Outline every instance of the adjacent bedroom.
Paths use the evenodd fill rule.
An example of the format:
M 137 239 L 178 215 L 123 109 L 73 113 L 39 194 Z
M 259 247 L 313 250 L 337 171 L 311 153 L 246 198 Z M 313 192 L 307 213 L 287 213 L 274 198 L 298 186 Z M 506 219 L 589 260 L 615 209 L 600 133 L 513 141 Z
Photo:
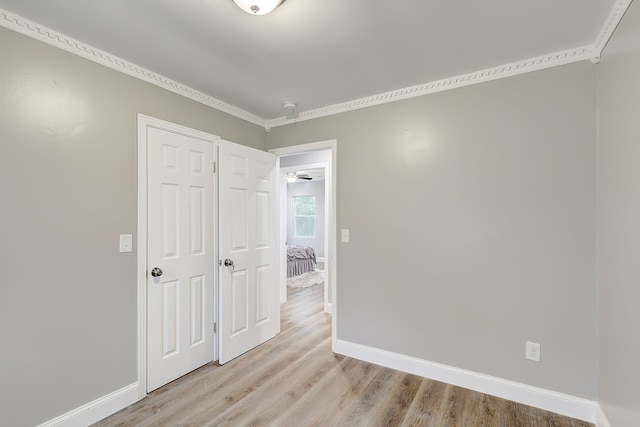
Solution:
M 326 289 L 327 265 L 325 258 L 328 237 L 326 191 L 326 180 L 327 166 L 330 161 L 330 152 L 324 150 L 282 157 L 280 161 L 280 171 L 286 179 L 286 214 L 287 278 L 287 290 L 306 288 L 314 286 Z
M 287 172 L 287 285 L 289 289 L 305 288 L 324 284 L 325 278 L 325 185 L 324 167 L 323 168 L 309 169 L 294 170 Z

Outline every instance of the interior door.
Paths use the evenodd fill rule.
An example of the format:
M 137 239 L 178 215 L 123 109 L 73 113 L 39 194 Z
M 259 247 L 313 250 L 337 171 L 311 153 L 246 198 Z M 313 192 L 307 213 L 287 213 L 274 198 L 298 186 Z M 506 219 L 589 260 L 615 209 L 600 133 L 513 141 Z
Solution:
M 215 183 L 214 176 L 215 146 L 213 142 L 175 132 L 150 127 L 147 134 L 148 196 L 148 246 L 147 292 L 148 300 L 147 390 L 153 390 L 213 360 L 214 354 L 214 284 L 216 268 L 215 237 Z
M 223 364 L 275 336 L 280 330 L 277 253 L 276 236 L 277 232 L 275 170 L 275 155 L 225 141 L 219 143 L 219 164 L 220 272 L 220 304 L 219 363 Z

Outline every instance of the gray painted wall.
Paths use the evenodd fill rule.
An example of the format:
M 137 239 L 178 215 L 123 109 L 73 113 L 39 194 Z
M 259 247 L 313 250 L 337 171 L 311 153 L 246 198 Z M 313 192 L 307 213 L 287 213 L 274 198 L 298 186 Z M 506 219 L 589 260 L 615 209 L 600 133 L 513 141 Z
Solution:
M 317 257 L 324 257 L 325 211 L 325 181 L 311 181 L 309 182 L 287 183 L 287 204 L 288 210 L 287 233 L 287 241 L 289 245 L 313 246 Z M 294 228 L 294 209 L 293 198 L 297 196 L 312 196 L 316 197 L 316 231 L 315 238 L 295 237 Z
M 32 427 L 137 381 L 137 341 L 136 253 L 118 254 L 118 234 L 136 232 L 137 202 L 136 116 L 138 112 L 219 135 L 226 139 L 265 150 L 264 129 L 0 27 L 0 142 L 1 146 L 0 163 L 0 270 L 2 274 L 2 296 L 0 300 L 0 342 L 4 343 L 0 367 L 0 425 Z
M 640 426 L 640 237 L 640 9 L 640 4 L 633 2 L 604 52 L 601 63 L 597 66 L 599 115 L 598 166 L 599 210 L 598 214 L 599 250 L 599 399 L 604 412 L 613 427 Z
M 595 68 L 591 63 L 580 63 L 272 129 L 266 137 L 269 149 L 337 138 L 337 229 L 351 229 L 351 243 L 337 243 L 338 338 L 590 399 L 596 399 L 596 205 L 596 113 Z M 542 343 L 541 363 L 524 360 L 526 340 Z
M 0 425 L 36 425 L 136 381 L 136 254 L 117 253 L 118 235 L 136 230 L 136 112 L 142 113 L 212 133 L 243 144 L 265 149 L 338 138 L 338 228 L 351 228 L 351 243 L 338 245 L 339 338 L 595 400 L 597 371 L 599 399 L 613 427 L 640 424 L 638 309 L 637 265 L 640 203 L 633 197 L 640 183 L 637 165 L 640 99 L 639 6 L 633 3 L 597 67 L 581 63 L 274 129 L 266 136 L 261 128 L 7 30 L 0 28 L 0 145 L 0 184 L 4 198 L 0 206 L 0 269 L 4 273 L 0 303 L 0 339 L 9 346 L 0 365 Z M 542 363 L 524 360 L 524 340 L 542 343 Z M 598 149 L 599 220 L 595 219 L 596 159 L 596 122 L 599 126 Z M 599 234 L 599 296 L 596 300 L 596 224 Z M 598 104 L 595 95 L 595 68 L 598 72 Z

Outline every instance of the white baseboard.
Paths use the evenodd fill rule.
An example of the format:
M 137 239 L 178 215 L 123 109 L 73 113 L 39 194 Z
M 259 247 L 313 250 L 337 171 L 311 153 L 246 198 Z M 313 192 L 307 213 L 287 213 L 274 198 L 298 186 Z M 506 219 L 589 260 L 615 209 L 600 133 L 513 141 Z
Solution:
M 597 402 L 516 382 L 449 366 L 347 341 L 337 339 L 333 351 L 339 354 L 424 377 L 484 393 L 578 419 L 593 423 L 596 422 Z M 605 423 L 601 427 L 610 427 Z
M 597 418 L 594 424 L 598 427 L 611 427 L 611 425 L 608 420 L 600 404 L 598 404 L 597 407 Z
M 93 401 L 37 426 L 40 427 L 85 427 L 98 421 L 114 413 L 139 400 L 138 396 L 139 394 L 138 383 L 136 382 Z
M 332 314 L 332 303 L 325 303 L 324 306 L 324 311 L 329 314 Z

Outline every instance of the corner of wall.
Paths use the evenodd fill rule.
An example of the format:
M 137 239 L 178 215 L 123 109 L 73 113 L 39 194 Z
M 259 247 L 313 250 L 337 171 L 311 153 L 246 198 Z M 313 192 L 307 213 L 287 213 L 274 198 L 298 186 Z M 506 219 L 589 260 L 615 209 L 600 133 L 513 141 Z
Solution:
M 338 339 L 332 351 L 339 354 L 442 382 L 469 389 L 567 416 L 594 423 L 600 418 L 597 413 L 599 407 L 597 402 L 500 378 L 437 363 L 401 354 Z M 612 427 L 607 424 L 598 425 L 598 427 Z
M 97 422 L 139 400 L 139 384 L 136 382 L 122 388 L 59 416 L 40 425 L 37 427 L 75 427 L 86 426 Z
M 603 410 L 602 406 L 598 403 L 597 406 L 597 411 L 595 423 L 596 427 L 612 427 L 607 418 Z

